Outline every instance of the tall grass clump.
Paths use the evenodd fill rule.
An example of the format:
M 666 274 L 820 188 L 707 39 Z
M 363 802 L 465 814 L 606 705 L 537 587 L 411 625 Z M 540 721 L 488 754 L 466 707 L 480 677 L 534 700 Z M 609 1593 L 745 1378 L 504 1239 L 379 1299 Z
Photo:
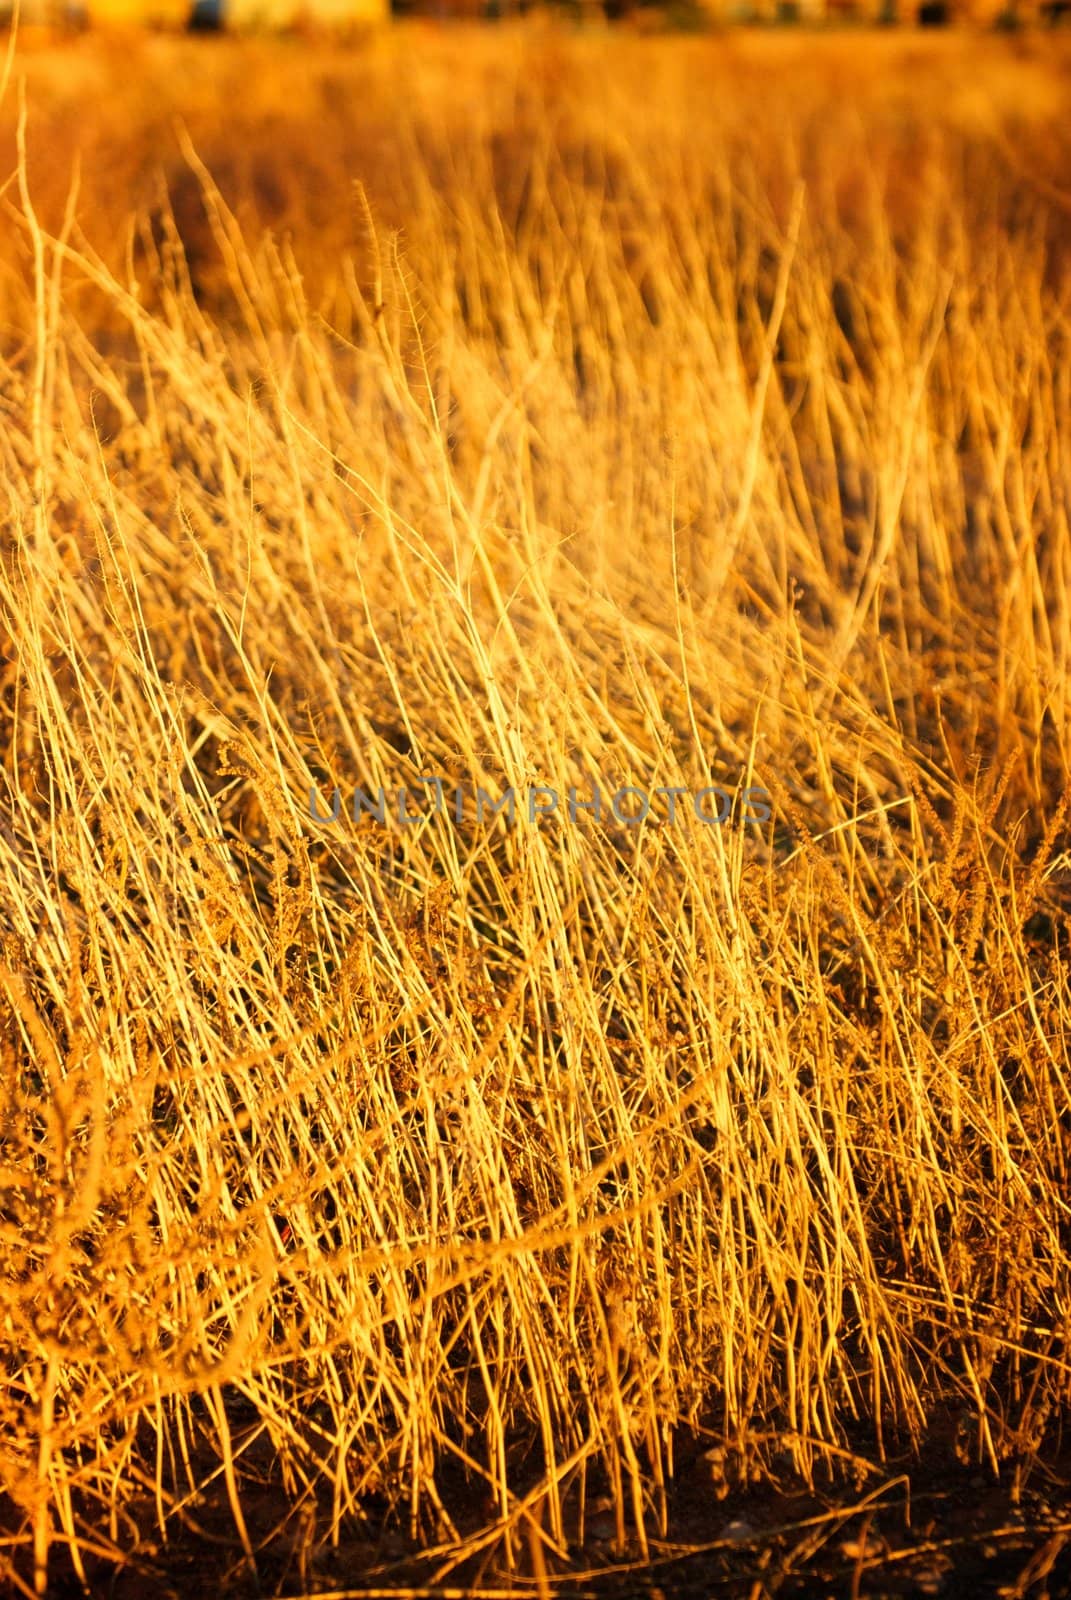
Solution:
M 1071 1293 L 1068 880 L 1071 417 L 1066 135 L 1052 64 L 976 41 L 967 84 L 937 41 L 905 78 L 886 39 L 860 75 L 839 44 L 571 38 L 534 27 L 463 39 L 402 31 L 352 57 L 221 41 L 207 70 L 191 43 L 152 40 L 109 98 L 115 63 L 95 40 L 26 61 L 27 90 L 6 96 L 0 459 L 0 1053 L 0 1456 L 6 1531 L 0 1559 L 11 1592 L 45 1594 L 51 1573 L 166 1564 L 166 1541 L 194 1537 L 293 1584 L 389 1526 L 432 1551 L 439 1577 L 470 1556 L 554 1566 L 579 1540 L 595 1493 L 609 1494 L 621 1547 L 665 1535 L 679 1441 L 702 1428 L 723 1447 L 724 1476 L 872 1477 L 958 1420 L 953 1449 L 992 1473 L 1030 1473 L 1067 1419 Z M 703 824 L 687 797 L 714 784 L 770 790 L 771 823 Z M 476 790 L 559 790 L 557 816 L 476 819 Z M 637 826 L 616 820 L 609 798 L 622 786 L 687 792 Z M 351 816 L 352 793 L 384 788 L 386 820 Z M 757 127 L 753 99 L 764 84 L 781 120 Z

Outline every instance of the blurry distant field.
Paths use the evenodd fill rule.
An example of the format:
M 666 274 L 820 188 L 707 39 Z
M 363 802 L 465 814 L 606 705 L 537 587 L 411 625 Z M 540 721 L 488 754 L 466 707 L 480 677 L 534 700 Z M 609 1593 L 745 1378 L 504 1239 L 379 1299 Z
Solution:
M 13 1594 L 238 1592 L 301 1594 L 399 1581 L 580 1593 L 807 1594 L 1058 1594 L 1067 1575 L 1071 1298 L 1071 790 L 1071 45 L 1055 35 L 649 37 L 532 25 L 497 29 L 399 27 L 337 52 L 322 42 L 90 37 L 17 55 L 0 112 L 5 221 L 0 243 L 0 1588 Z M 609 810 L 616 789 L 701 788 L 768 787 L 773 820 L 709 827 L 684 803 L 630 827 Z M 603 796 L 603 813 L 475 820 L 475 795 L 538 784 Z M 335 786 L 389 794 L 386 818 L 315 825 Z M 403 786 L 426 820 L 403 827 L 392 802 Z

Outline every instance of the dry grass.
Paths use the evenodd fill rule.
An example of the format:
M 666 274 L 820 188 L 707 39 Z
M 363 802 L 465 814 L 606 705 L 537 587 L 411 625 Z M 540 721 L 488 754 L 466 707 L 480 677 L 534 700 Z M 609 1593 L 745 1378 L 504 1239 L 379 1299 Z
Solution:
M 314 45 L 146 40 L 116 56 L 96 38 L 26 59 L 25 163 L 18 163 L 18 61 L 3 104 L 6 228 L 2 257 L 0 672 L 2 1482 L 11 1512 L 2 1560 L 12 1592 L 45 1592 L 47 1567 L 142 1560 L 220 1493 L 248 1560 L 295 1552 L 287 1583 L 314 1584 L 319 1550 L 373 1517 L 442 1547 L 441 1573 L 472 1551 L 553 1568 L 598 1485 L 608 1483 L 621 1542 L 664 1534 L 676 1440 L 700 1422 L 726 1444 L 725 1473 L 851 1474 L 960 1415 L 959 1451 L 1002 1473 L 1044 1460 L 1071 1398 L 1068 746 L 1071 627 L 1071 215 L 1066 49 L 982 42 L 614 40 L 535 27 L 468 35 L 405 28 L 340 56 Z M 309 785 L 417 790 L 420 773 L 487 788 L 766 784 L 776 817 L 764 827 L 598 821 L 311 824 Z

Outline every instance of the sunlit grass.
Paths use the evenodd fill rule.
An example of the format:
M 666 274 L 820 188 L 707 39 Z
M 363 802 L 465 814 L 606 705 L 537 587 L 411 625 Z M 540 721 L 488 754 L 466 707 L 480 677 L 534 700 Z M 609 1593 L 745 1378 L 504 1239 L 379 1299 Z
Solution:
M 993 1470 L 1032 1462 L 1069 1401 L 1068 690 L 1071 596 L 1066 54 L 910 45 L 601 39 L 536 27 L 472 36 L 403 30 L 353 53 L 147 40 L 120 63 L 94 40 L 29 62 L 24 162 L 17 162 L 18 82 L 8 85 L 0 452 L 6 529 L 0 563 L 3 1484 L 11 1509 L 6 1582 L 32 1593 L 62 1544 L 79 1571 L 133 1549 L 137 1514 L 171 1536 L 193 1491 L 221 1492 L 248 1557 L 258 1483 L 276 1486 L 277 1547 L 297 1538 L 282 1509 L 315 1499 L 301 1570 L 372 1503 L 452 1564 L 481 1546 L 510 1564 L 581 1538 L 582 1490 L 608 1481 L 621 1542 L 664 1533 L 677 1432 L 699 1421 L 725 1437 L 727 1472 L 861 1473 L 955 1407 L 969 1418 L 960 1448 Z M 775 796 L 771 825 L 619 824 L 611 816 L 502 821 L 310 822 L 309 787 L 418 792 L 422 774 L 488 792 L 761 783 Z

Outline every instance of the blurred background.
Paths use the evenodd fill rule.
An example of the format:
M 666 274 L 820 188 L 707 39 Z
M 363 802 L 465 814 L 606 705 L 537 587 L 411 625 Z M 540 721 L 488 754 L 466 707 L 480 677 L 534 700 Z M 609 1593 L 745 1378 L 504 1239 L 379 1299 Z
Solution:
M 23 25 L 36 29 L 75 29 L 99 25 L 129 25 L 198 31 L 350 26 L 384 22 L 394 16 L 417 15 L 442 18 L 499 18 L 526 14 L 535 8 L 530 0 L 24 0 L 20 14 Z M 1071 0 L 668 0 L 560 0 L 551 10 L 585 20 L 662 19 L 680 25 L 847 24 L 942 26 L 964 24 L 1014 29 L 1021 26 L 1057 24 L 1071 14 Z M 10 26 L 13 7 L 5 2 L 0 20 Z

